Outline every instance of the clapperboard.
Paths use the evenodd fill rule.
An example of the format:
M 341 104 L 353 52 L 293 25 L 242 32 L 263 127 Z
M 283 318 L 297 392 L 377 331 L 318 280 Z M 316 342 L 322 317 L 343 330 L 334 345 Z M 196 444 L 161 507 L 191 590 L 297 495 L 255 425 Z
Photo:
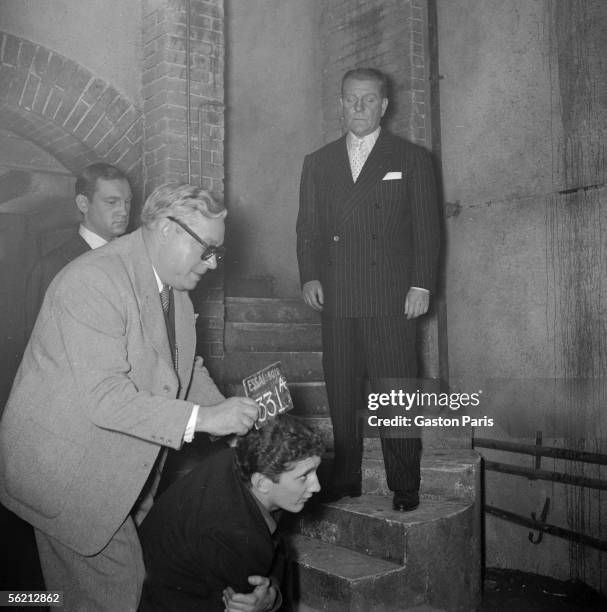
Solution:
M 243 379 L 245 395 L 255 400 L 260 407 L 259 416 L 255 424 L 256 429 L 260 428 L 273 418 L 292 409 L 293 403 L 287 384 L 286 378 L 282 370 L 281 362 L 276 362 Z

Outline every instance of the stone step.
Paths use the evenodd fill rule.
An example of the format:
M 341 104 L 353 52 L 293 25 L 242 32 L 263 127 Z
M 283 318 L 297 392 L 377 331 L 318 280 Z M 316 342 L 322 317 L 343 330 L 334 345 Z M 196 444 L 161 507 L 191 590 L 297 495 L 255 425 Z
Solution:
M 298 534 L 287 537 L 297 585 L 296 598 L 304 606 L 324 612 L 396 612 L 403 609 L 404 604 L 415 605 L 423 602 L 423 595 L 418 596 L 408 594 L 404 578 L 407 569 L 399 565 Z M 407 594 L 411 601 L 406 601 Z
M 418 508 L 409 512 L 398 512 L 392 509 L 392 497 L 366 494 L 356 498 L 347 497 L 336 502 L 308 505 L 290 528 L 297 533 L 374 557 L 402 565 L 410 565 L 414 557 L 425 557 L 441 538 L 441 531 L 448 522 L 459 542 L 449 541 L 450 546 L 464 546 L 466 541 L 473 536 L 474 519 L 476 511 L 473 503 L 468 502 L 422 499 Z
M 409 565 L 413 557 L 425 556 L 427 547 L 433 547 L 441 535 L 441 531 L 448 522 L 462 546 L 471 537 L 475 511 L 474 504 L 469 502 L 422 499 L 419 508 L 406 512 L 393 511 L 391 496 L 384 496 L 365 494 L 358 498 L 345 498 L 334 503 L 315 504 L 311 501 L 304 511 L 300 513 L 291 528 L 297 533 L 374 557 L 402 565 Z
M 420 471 L 421 475 L 420 498 L 427 500 L 445 500 L 470 503 L 476 500 L 480 484 L 480 471 L 481 459 L 479 454 L 470 449 L 424 449 L 422 453 Z M 384 463 L 381 451 L 371 451 L 364 449 L 362 465 L 362 493 L 391 497 L 392 493 L 387 486 Z M 324 454 L 318 473 L 321 485 L 325 486 L 330 481 L 334 455 L 329 451 Z
M 303 352 L 312 351 L 322 351 L 320 324 L 312 323 L 283 323 L 265 322 L 259 323 L 225 321 L 225 352 L 248 351 L 299 351 Z
M 288 323 L 320 323 L 320 315 L 308 306 L 300 299 L 285 299 L 256 297 L 225 297 L 226 321 L 237 322 L 247 322 L 256 323 L 265 322 Z
M 434 449 L 430 452 L 422 452 L 421 467 L 421 482 L 420 491 L 422 498 L 429 499 L 458 500 L 466 502 L 474 502 L 480 489 L 481 465 L 480 455 L 471 449 Z M 362 488 L 365 493 L 388 496 L 392 495 L 386 481 L 384 464 L 381 451 L 371 451 L 365 450 L 362 469 Z
M 323 376 L 321 352 L 271 352 L 261 351 L 259 352 L 242 352 L 226 353 L 224 357 L 224 365 L 225 379 L 227 383 L 240 383 L 242 379 L 271 364 L 280 361 L 286 378 L 291 382 L 303 382 L 309 380 L 321 380 Z
M 291 545 L 295 551 L 300 603 L 315 609 L 330 612 L 351 610 L 386 612 L 407 610 L 424 604 L 452 612 L 470 612 L 477 609 L 480 603 L 481 562 L 480 555 L 480 516 L 476 504 L 423 501 L 419 508 L 409 513 L 401 513 L 390 510 L 391 498 L 367 495 L 360 498 L 344 500 L 311 508 L 317 518 L 311 518 L 306 510 L 299 526 L 302 532 L 290 537 Z
M 268 297 L 274 295 L 274 288 L 275 282 L 274 278 L 269 276 L 251 277 L 235 277 L 227 275 L 225 279 L 225 292 L 226 296 Z

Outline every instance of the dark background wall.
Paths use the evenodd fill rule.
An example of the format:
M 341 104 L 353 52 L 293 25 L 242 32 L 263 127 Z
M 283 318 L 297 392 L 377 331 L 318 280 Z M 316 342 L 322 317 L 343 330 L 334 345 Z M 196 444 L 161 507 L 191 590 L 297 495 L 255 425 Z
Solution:
M 605 370 L 606 207 L 607 47 L 607 7 L 603 1 L 514 1 L 446 0 L 438 2 L 442 150 L 445 196 L 448 203 L 446 272 L 449 360 L 452 385 L 460 388 L 485 389 L 484 409 L 496 416 L 497 426 L 476 435 L 534 443 L 537 430 L 543 433 L 543 444 L 606 452 Z M 607 564 L 606 555 L 548 536 L 539 547 L 527 542 L 528 530 L 489 516 L 486 527 L 487 564 L 580 579 L 606 590 Z M 604 492 L 492 473 L 486 473 L 486 503 L 530 517 L 532 511 L 539 516 L 547 496 L 552 501 L 548 522 L 605 539 Z M 545 460 L 544 469 L 606 479 L 605 467 Z M 533 459 L 519 455 L 483 450 L 484 458 L 532 467 Z

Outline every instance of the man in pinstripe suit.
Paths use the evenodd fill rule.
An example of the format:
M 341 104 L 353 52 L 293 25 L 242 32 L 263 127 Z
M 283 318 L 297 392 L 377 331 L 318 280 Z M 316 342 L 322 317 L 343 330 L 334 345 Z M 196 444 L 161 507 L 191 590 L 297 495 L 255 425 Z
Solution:
M 297 251 L 304 302 L 322 313 L 323 364 L 333 428 L 335 454 L 333 476 L 326 500 L 361 495 L 362 434 L 359 416 L 367 412 L 362 382 L 368 377 L 373 391 L 383 391 L 398 378 L 403 382 L 417 376 L 416 339 L 416 318 L 427 312 L 435 280 L 439 245 L 439 227 L 435 175 L 430 155 L 426 150 L 380 128 L 380 121 L 388 106 L 386 77 L 378 69 L 363 68 L 347 71 L 342 80 L 341 105 L 347 134 L 305 157 L 301 179 L 299 215 L 297 221 Z M 393 506 L 396 510 L 411 510 L 419 504 L 421 440 L 394 429 L 382 432 L 382 447 L 388 485 L 394 493 Z

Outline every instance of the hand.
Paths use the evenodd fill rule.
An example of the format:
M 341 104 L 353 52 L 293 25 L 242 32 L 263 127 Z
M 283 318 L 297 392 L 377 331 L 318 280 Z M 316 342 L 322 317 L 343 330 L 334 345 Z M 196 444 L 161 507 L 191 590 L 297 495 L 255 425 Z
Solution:
M 302 288 L 302 295 L 305 303 L 316 311 L 323 311 L 324 295 L 321 283 L 317 280 L 313 280 L 305 283 Z
M 243 435 L 249 431 L 258 417 L 258 404 L 250 398 L 242 397 L 231 397 L 213 406 L 200 406 L 195 430 L 205 432 L 212 435 L 222 436 L 235 433 L 239 435 Z
M 235 593 L 231 586 L 223 590 L 223 603 L 227 612 L 265 612 L 271 610 L 275 602 L 277 594 L 276 588 L 270 584 L 270 579 L 266 577 L 253 575 L 248 577 L 248 582 L 255 587 L 251 593 L 247 594 Z
M 407 319 L 412 319 L 424 314 L 428 311 L 429 303 L 429 292 L 418 288 L 413 287 L 408 290 L 405 302 L 405 314 L 407 315 Z

